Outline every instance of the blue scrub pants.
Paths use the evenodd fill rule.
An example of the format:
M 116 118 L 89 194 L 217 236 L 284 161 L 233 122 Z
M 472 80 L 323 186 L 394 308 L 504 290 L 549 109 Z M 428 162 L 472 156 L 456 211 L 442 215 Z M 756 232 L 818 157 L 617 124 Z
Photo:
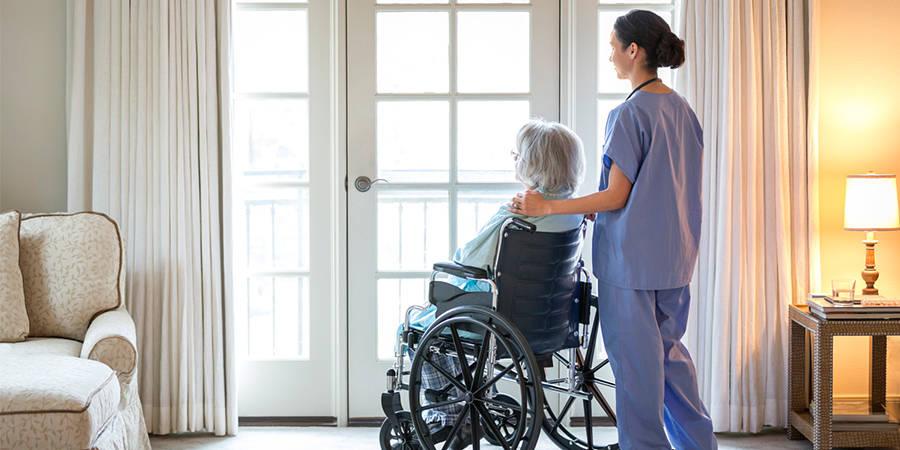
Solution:
M 689 287 L 655 291 L 622 289 L 598 281 L 599 312 L 602 335 L 616 382 L 616 409 L 619 445 L 623 450 L 669 450 L 673 447 L 679 450 L 715 450 L 717 446 L 710 417 L 699 396 L 695 368 L 688 351 L 680 341 L 685 331 L 690 303 Z

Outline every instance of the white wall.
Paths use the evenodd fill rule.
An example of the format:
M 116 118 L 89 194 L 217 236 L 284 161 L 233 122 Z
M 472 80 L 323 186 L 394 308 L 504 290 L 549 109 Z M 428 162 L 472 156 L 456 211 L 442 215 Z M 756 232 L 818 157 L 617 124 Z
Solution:
M 65 105 L 66 55 L 66 0 L 1 0 L 0 5 L 0 211 L 16 209 L 22 212 L 49 212 L 66 210 L 67 182 Z

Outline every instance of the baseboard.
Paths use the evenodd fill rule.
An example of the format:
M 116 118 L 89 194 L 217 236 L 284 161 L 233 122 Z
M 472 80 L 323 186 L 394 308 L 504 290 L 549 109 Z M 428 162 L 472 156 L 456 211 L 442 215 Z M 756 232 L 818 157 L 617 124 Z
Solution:
M 593 417 L 592 422 L 592 426 L 614 426 L 612 421 L 609 417 L 603 416 L 598 417 Z M 585 417 L 581 416 L 576 417 L 572 417 L 570 420 L 570 427 L 584 427 L 586 423 Z
M 256 427 L 278 426 L 293 427 L 330 426 L 337 426 L 337 417 L 321 416 L 322 417 L 311 416 L 256 416 L 254 417 L 239 417 L 239 426 Z
M 348 427 L 380 427 L 386 418 L 382 417 L 380 418 L 376 417 L 363 417 L 359 418 L 350 418 L 348 421 Z

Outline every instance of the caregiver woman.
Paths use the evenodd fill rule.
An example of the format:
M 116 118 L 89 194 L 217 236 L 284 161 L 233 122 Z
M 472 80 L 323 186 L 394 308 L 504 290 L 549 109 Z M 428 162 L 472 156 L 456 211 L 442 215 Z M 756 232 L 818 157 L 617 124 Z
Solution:
M 658 67 L 678 68 L 684 61 L 684 41 L 673 34 L 663 19 L 649 11 L 633 10 L 617 19 L 610 37 L 611 60 L 620 79 L 630 80 L 633 90 L 626 101 L 610 112 L 606 125 L 599 192 L 579 198 L 549 201 L 533 190 L 517 194 L 507 206 L 514 212 L 530 216 L 596 213 L 593 237 L 593 269 L 597 280 L 602 334 L 616 381 L 616 404 L 619 444 L 622 449 L 717 449 L 711 419 L 699 396 L 694 364 L 681 339 L 685 331 L 690 301 L 689 284 L 697 257 L 701 220 L 702 129 L 687 101 L 657 78 Z

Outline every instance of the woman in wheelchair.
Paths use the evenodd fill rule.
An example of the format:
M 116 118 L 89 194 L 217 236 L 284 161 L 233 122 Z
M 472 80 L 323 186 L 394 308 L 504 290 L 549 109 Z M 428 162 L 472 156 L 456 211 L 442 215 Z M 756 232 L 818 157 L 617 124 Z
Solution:
M 571 198 L 581 184 L 584 174 L 584 156 L 581 141 L 575 133 L 560 123 L 532 119 L 520 129 L 517 136 L 516 147 L 511 153 L 515 162 L 517 179 L 529 190 L 535 190 L 548 199 L 562 199 Z M 460 264 L 484 269 L 491 279 L 501 224 L 511 217 L 525 217 L 511 212 L 504 205 L 495 213 L 474 238 L 456 251 L 453 260 Z M 423 416 L 436 443 L 445 439 L 450 429 L 457 421 L 464 404 L 456 403 L 424 411 Z M 556 232 L 572 230 L 581 227 L 584 215 L 549 215 L 544 217 L 527 218 L 539 231 Z M 410 327 L 425 331 L 435 320 L 436 306 L 428 304 L 426 309 L 410 312 Z M 446 378 L 430 365 L 424 364 L 422 371 L 423 389 L 436 389 L 447 384 Z M 467 291 L 490 291 L 490 285 L 484 281 L 468 280 L 450 275 L 452 283 Z M 450 356 L 435 353 L 432 357 L 434 364 L 453 375 L 460 375 L 459 367 Z M 455 449 L 463 448 L 471 443 L 470 429 L 466 428 L 449 443 L 447 448 Z M 455 396 L 460 393 L 451 391 Z

